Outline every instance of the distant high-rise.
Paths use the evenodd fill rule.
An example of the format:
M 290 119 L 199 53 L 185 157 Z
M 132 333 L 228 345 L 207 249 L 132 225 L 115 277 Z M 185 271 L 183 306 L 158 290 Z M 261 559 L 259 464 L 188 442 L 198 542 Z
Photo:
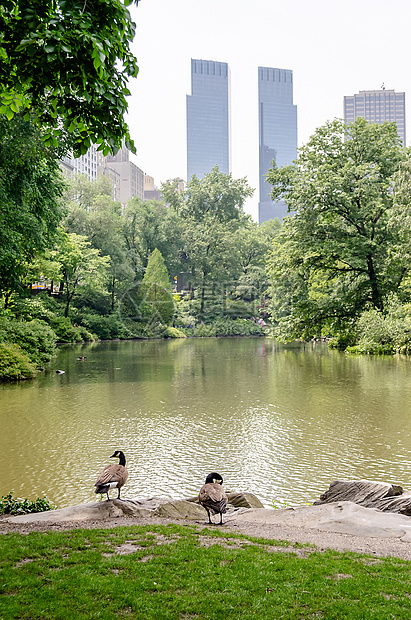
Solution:
M 347 124 L 352 122 L 358 117 L 362 117 L 372 123 L 395 122 L 397 125 L 398 134 L 405 147 L 406 144 L 405 113 L 405 93 L 392 90 L 385 90 L 384 88 L 380 90 L 373 90 L 361 91 L 357 94 L 344 97 L 344 119 Z
M 293 71 L 276 68 L 258 67 L 259 137 L 259 223 L 278 217 L 282 219 L 286 213 L 287 207 L 284 201 L 272 202 L 271 197 L 271 186 L 266 180 L 266 175 L 274 160 L 278 167 L 290 164 L 297 158 L 297 106 L 293 104 Z
M 226 173 L 231 172 L 231 141 L 230 112 L 231 98 L 230 70 L 227 63 L 191 59 L 191 95 L 187 95 L 187 180 L 189 181 L 194 173 L 199 179 L 209 172 L 217 164 L 220 171 Z

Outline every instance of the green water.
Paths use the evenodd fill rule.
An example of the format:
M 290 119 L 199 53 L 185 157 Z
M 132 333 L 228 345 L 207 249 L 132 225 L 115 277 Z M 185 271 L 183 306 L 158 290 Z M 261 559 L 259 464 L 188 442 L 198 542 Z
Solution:
M 130 475 L 122 496 L 132 499 L 156 496 L 183 497 L 195 494 L 210 471 L 221 472 L 228 490 L 252 491 L 268 506 L 272 503 L 302 504 L 316 499 L 334 479 L 367 479 L 396 482 L 411 490 L 411 360 L 404 357 L 352 357 L 328 350 L 325 344 L 285 347 L 269 339 L 232 338 L 98 343 L 63 347 L 54 363 L 34 381 L 0 386 L 0 496 L 12 490 L 16 496 L 33 498 L 45 495 L 60 507 L 94 500 L 93 483 L 115 449 L 124 450 Z M 77 356 L 86 356 L 86 360 L 78 361 Z

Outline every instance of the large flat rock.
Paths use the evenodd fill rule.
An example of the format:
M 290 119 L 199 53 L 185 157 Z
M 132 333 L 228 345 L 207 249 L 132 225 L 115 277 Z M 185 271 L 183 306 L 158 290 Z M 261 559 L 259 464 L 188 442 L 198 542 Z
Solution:
M 264 538 L 264 527 L 268 530 L 270 525 L 279 526 L 298 528 L 301 532 L 309 530 L 347 534 L 359 537 L 389 538 L 411 543 L 411 518 L 405 514 L 384 511 L 373 507 L 366 507 L 352 501 L 336 501 L 329 503 L 330 498 L 326 497 L 327 502 L 310 506 L 292 507 L 284 509 L 265 509 L 256 497 L 248 493 L 234 493 L 228 495 L 229 502 L 224 520 L 230 528 L 238 526 L 239 529 L 246 524 L 258 526 L 259 535 Z M 87 522 L 113 523 L 113 519 L 126 517 L 149 520 L 153 518 L 163 518 L 174 521 L 180 521 L 205 524 L 207 520 L 206 512 L 196 501 L 195 497 L 182 500 L 173 500 L 155 497 L 143 500 L 120 500 L 116 499 L 79 505 L 47 512 L 2 518 L 0 523 L 19 524 L 39 524 L 45 527 L 54 524 L 63 524 L 75 527 L 87 526 Z M 373 488 L 372 501 L 384 501 L 403 496 L 401 487 L 387 485 Z M 339 494 L 345 491 L 353 492 L 352 483 L 344 487 L 339 480 L 339 484 L 332 485 L 332 490 Z M 371 488 L 357 482 L 357 491 L 360 490 L 361 502 L 367 495 L 366 490 Z
M 327 504 L 281 509 L 251 509 L 228 518 L 230 523 L 241 524 L 247 522 L 263 524 L 281 525 L 361 536 L 367 536 L 383 538 L 397 538 L 405 542 L 411 542 L 411 519 L 407 516 L 396 513 L 383 512 L 377 509 L 364 507 L 348 501 L 344 501 Z

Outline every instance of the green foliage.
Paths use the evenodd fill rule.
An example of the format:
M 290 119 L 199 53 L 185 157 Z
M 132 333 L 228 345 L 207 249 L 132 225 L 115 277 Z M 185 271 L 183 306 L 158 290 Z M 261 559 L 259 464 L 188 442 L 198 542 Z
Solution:
M 191 333 L 192 336 L 197 337 L 215 337 L 216 335 L 216 326 L 213 324 L 206 324 L 200 323 L 194 327 Z M 188 333 L 190 332 L 185 332 Z
M 361 315 L 356 325 L 358 336 L 356 344 L 347 348 L 347 351 L 351 353 L 368 354 L 378 354 L 411 353 L 411 304 L 401 305 L 396 299 L 390 298 L 385 314 L 374 309 L 366 311 Z
M 22 351 L 28 356 L 29 360 L 39 368 L 44 368 L 45 364 L 51 360 L 55 353 L 56 334 L 47 324 L 40 320 L 34 319 L 28 322 L 17 321 L 5 316 L 0 316 L 0 342 L 18 345 Z
M 97 314 L 83 313 L 81 317 L 81 326 L 84 326 L 89 332 L 93 334 L 99 339 L 106 340 L 129 337 L 122 322 L 117 315 L 102 316 Z
M 184 270 L 184 262 L 181 258 L 181 249 L 183 243 L 184 220 L 174 209 L 167 207 L 164 203 L 154 200 L 147 201 L 134 197 L 127 204 L 122 222 L 121 233 L 126 250 L 128 258 L 134 271 L 134 278 L 140 279 L 150 256 L 157 248 L 163 257 L 169 275 Z
M 59 245 L 53 252 L 55 260 L 61 264 L 61 269 L 63 276 L 63 287 L 66 304 L 65 305 L 64 316 L 68 316 L 70 304 L 78 293 L 86 287 L 90 290 L 102 293 L 106 292 L 107 276 L 107 271 L 110 260 L 108 256 L 101 256 L 99 250 L 91 247 L 91 244 L 85 236 L 73 233 L 69 234 L 61 232 Z
M 47 146 L 54 145 L 61 135 L 62 129 L 74 134 L 76 155 L 85 153 L 92 143 L 99 144 L 105 154 L 111 149 L 121 148 L 123 137 L 132 145 L 124 116 L 127 111 L 128 79 L 137 76 L 138 68 L 136 59 L 130 51 L 130 45 L 135 33 L 135 26 L 126 7 L 131 1 L 109 0 L 95 0 L 91 3 L 44 0 L 9 0 L 2 5 L 0 16 L 2 37 L 0 43 L 0 113 L 10 121 L 16 113 L 31 111 L 40 126 L 46 127 L 44 141 Z
M 346 350 L 347 347 L 354 346 L 358 339 L 358 334 L 355 330 L 347 330 L 342 331 L 338 332 L 329 340 L 328 346 L 332 349 L 336 349 L 342 351 Z
M 18 345 L 14 344 L 0 342 L 0 381 L 12 381 L 34 377 L 37 373 L 36 364 L 32 363 L 27 355 L 22 351 Z
M 58 342 L 63 343 L 71 343 L 80 342 L 84 339 L 82 335 L 81 331 L 78 327 L 74 327 L 69 318 L 61 316 L 54 316 L 49 319 L 49 323 L 56 335 Z M 89 341 L 93 339 L 90 335 Z
M 158 324 L 167 325 L 170 323 L 174 313 L 174 301 L 170 282 L 166 267 L 162 256 L 157 247 L 150 256 L 142 283 L 139 287 L 137 293 L 136 302 L 141 321 L 148 325 L 154 326 Z
M 246 179 L 233 179 L 231 174 L 223 174 L 216 166 L 200 180 L 195 176 L 189 181 L 184 192 L 178 192 L 174 184 L 170 182 L 162 186 L 162 194 L 164 198 L 181 217 L 183 230 L 181 255 L 184 267 L 182 271 L 189 273 L 192 289 L 200 290 L 200 317 L 204 320 L 204 289 L 216 283 L 231 282 L 238 274 L 238 259 L 241 254 L 235 247 L 235 234 L 240 228 L 250 226 L 250 218 L 243 213 L 243 206 L 246 198 L 254 193 L 248 185 Z
M 15 515 L 44 512 L 53 510 L 57 508 L 55 505 L 51 504 L 47 497 L 37 498 L 34 502 L 27 499 L 14 498 L 11 492 L 0 498 L 0 514 L 7 515 Z
M 63 212 L 61 202 L 64 185 L 59 167 L 59 158 L 57 153 L 51 149 L 46 149 L 41 139 L 41 132 L 31 122 L 23 120 L 22 116 L 17 116 L 10 122 L 0 114 L 0 296 L 19 289 L 28 269 L 27 263 L 51 244 Z
M 318 129 L 306 145 L 300 149 L 298 158 L 294 164 L 281 169 L 273 168 L 267 177 L 273 186 L 273 199 L 284 198 L 294 216 L 286 218 L 274 242 L 274 248 L 269 263 L 273 320 L 277 327 L 277 334 L 285 339 L 306 338 L 325 332 L 337 333 L 345 330 L 368 306 L 382 311 L 390 295 L 399 291 L 409 269 L 408 250 L 410 242 L 410 231 L 404 224 L 405 203 L 400 207 L 395 199 L 401 185 L 398 175 L 402 160 L 406 159 L 406 151 L 401 147 L 395 123 L 371 124 L 360 118 L 347 127 L 343 121 L 335 120 Z
M 186 338 L 186 334 L 180 329 L 170 326 L 168 326 L 163 333 L 163 337 L 168 338 Z
M 355 620 L 402 619 L 409 617 L 409 562 L 390 557 L 375 558 L 368 555 L 306 549 L 303 554 L 295 551 L 302 546 L 283 541 L 259 539 L 206 528 L 200 531 L 196 527 L 176 525 L 160 526 L 151 524 L 147 526 L 119 527 L 111 529 L 76 529 L 69 532 L 33 532 L 26 535 L 12 534 L 0 536 L 0 550 L 2 562 L 2 596 L 0 600 L 0 615 L 8 620 L 16 620 L 23 617 L 56 620 L 63 618 L 128 618 L 160 619 L 193 618 L 215 620 L 278 619 L 297 620 L 312 618 Z M 102 592 L 109 593 L 102 603 Z M 129 553 L 120 553 L 124 547 Z
M 223 318 L 219 318 L 208 324 L 197 324 L 193 330 L 186 330 L 186 333 L 195 337 L 233 336 L 256 336 L 267 335 L 263 328 L 256 324 L 253 320 Z

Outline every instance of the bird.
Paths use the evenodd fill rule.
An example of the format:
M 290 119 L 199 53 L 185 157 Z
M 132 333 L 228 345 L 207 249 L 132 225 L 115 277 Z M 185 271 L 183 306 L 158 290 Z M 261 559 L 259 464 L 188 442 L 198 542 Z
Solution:
M 85 361 L 87 359 L 86 356 L 79 356 L 77 359 L 77 361 Z
M 119 489 L 117 499 L 120 499 L 120 490 L 127 480 L 128 476 L 128 472 L 125 466 L 126 460 L 124 453 L 117 449 L 110 458 L 119 458 L 119 464 L 110 464 L 103 468 L 99 475 L 95 484 L 95 494 L 106 494 L 109 501 L 109 493 L 110 489 L 115 488 Z
M 206 509 L 208 516 L 208 523 L 213 524 L 210 514 L 220 514 L 220 520 L 219 525 L 223 525 L 223 513 L 226 513 L 227 495 L 222 487 L 223 479 L 221 475 L 215 472 L 212 472 L 206 478 L 205 483 L 200 489 L 198 498 L 201 505 Z

